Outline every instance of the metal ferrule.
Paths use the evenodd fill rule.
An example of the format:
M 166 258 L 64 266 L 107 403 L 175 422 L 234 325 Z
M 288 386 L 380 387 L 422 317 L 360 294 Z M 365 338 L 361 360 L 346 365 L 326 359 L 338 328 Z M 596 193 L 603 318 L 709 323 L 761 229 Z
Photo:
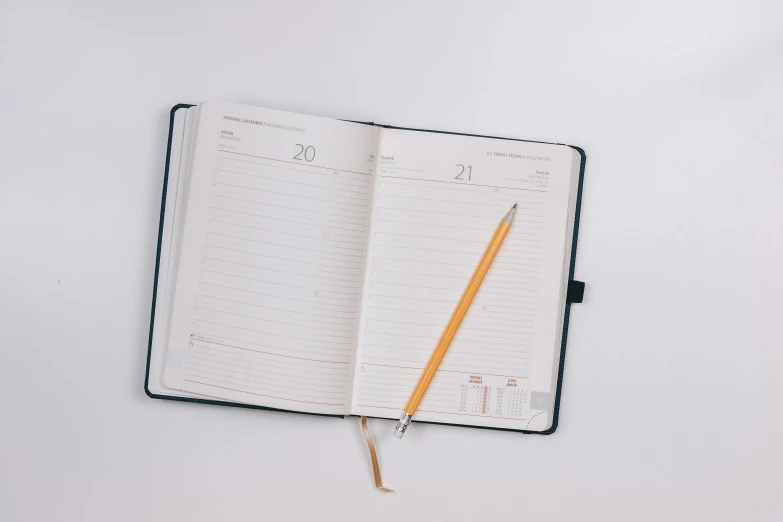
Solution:
M 401 418 L 397 424 L 393 433 L 396 438 L 400 439 L 402 438 L 410 423 L 412 418 L 412 414 L 405 413 Z

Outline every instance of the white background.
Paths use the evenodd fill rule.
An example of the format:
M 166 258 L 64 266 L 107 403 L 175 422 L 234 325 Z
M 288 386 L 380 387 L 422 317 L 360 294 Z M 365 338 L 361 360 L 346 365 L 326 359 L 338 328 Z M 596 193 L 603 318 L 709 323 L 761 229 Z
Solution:
M 779 521 L 783 517 L 781 365 L 783 361 L 783 5 L 780 1 L 528 2 L 309 2 L 97 2 L 50 8 L 38 2 L 1 0 L 0 5 L 0 521 L 311 520 L 567 520 L 594 521 L 729 520 Z M 375 491 L 358 421 L 149 400 L 142 391 L 169 109 L 174 104 L 212 98 L 347 119 L 578 144 L 588 154 L 576 276 L 588 283 L 586 301 L 572 310 L 559 430 L 550 437 L 416 424 L 402 442 L 391 438 L 391 422 L 372 422 L 390 495 Z

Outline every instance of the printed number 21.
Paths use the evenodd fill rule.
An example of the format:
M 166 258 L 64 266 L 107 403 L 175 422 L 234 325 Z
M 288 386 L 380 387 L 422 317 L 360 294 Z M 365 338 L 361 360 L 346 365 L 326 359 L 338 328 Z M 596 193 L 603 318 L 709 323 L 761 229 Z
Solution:
M 472 172 L 472 166 L 469 166 L 465 167 L 465 166 L 461 164 L 457 164 L 456 167 L 458 167 L 459 171 L 457 175 L 454 179 L 463 180 L 465 179 L 462 177 L 465 172 L 467 172 L 468 176 L 467 180 L 471 180 Z

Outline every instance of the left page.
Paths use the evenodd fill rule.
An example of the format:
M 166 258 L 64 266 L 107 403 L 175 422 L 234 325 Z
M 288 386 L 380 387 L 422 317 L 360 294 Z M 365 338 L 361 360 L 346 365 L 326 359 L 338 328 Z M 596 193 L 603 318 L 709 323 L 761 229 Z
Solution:
M 353 360 L 379 130 L 372 126 L 220 102 L 201 104 L 163 380 L 166 387 L 228 400 L 281 409 L 326 414 L 348 413 Z

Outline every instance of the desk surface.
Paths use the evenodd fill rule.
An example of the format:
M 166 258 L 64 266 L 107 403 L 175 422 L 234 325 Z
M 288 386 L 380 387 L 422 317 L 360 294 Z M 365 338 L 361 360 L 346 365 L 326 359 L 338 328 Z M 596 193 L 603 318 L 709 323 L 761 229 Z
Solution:
M 654 2 L 643 8 L 620 2 L 529 3 L 528 7 L 481 2 L 470 8 L 454 2 L 330 3 L 247 5 L 141 2 L 37 8 L 13 0 L 0 7 L 0 260 L 2 340 L 0 359 L 0 520 L 404 520 L 407 514 L 453 520 L 779 520 L 783 517 L 781 351 L 783 195 L 783 39 L 780 2 Z M 389 422 L 374 422 L 385 482 L 398 493 L 387 495 L 374 491 L 358 419 L 342 420 L 149 400 L 142 391 L 168 114 L 172 104 L 218 98 L 338 118 L 578 144 L 588 153 L 576 276 L 588 283 L 585 303 L 573 308 L 559 430 L 551 437 L 423 425 L 398 442 Z

